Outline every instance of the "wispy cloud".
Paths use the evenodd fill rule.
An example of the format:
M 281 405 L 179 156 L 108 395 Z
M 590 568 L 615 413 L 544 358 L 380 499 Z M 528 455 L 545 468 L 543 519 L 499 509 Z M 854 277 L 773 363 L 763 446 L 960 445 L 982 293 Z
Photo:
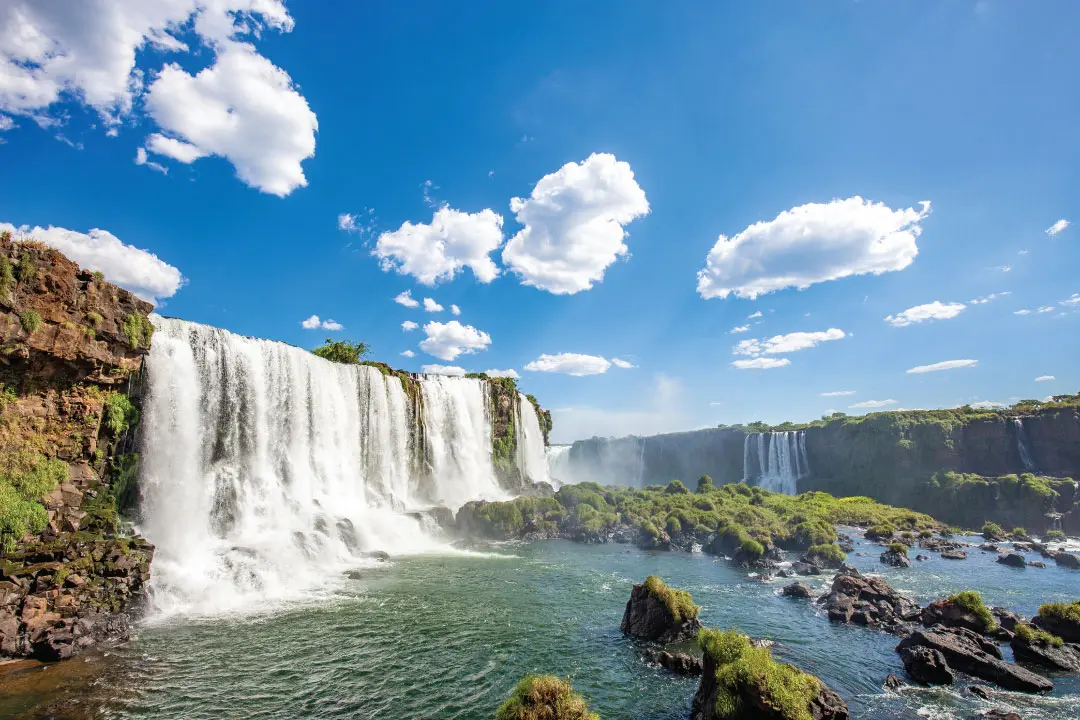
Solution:
M 1066 219 L 1062 218 L 1057 221 L 1044 231 L 1052 237 L 1064 231 L 1071 223 Z
M 729 334 L 736 334 L 746 332 L 750 329 L 750 325 L 744 325 L 740 326 L 736 326 L 731 331 L 730 329 Z
M 898 401 L 894 399 L 888 399 L 884 400 L 869 400 L 853 404 L 848 407 L 855 409 L 880 408 L 890 406 L 898 403 Z
M 737 360 L 732 362 L 732 366 L 738 369 L 772 369 L 786 366 L 790 364 L 790 360 L 786 358 L 757 357 L 749 360 Z
M 911 374 L 918 374 L 968 367 L 973 367 L 978 364 L 978 360 L 968 359 L 960 359 L 958 360 L 950 360 L 927 365 L 917 366 L 907 370 L 906 373 Z
M 1056 379 L 1054 375 L 1043 375 L 1035 378 L 1035 382 L 1052 381 Z
M 895 315 L 890 315 L 885 318 L 886 322 L 895 327 L 905 327 L 917 323 L 954 318 L 967 308 L 963 303 L 944 303 L 935 301 L 930 303 L 911 307 Z
M 842 390 L 840 391 L 835 391 L 825 392 L 819 393 L 823 397 L 850 396 L 856 394 L 856 391 L 850 390 Z

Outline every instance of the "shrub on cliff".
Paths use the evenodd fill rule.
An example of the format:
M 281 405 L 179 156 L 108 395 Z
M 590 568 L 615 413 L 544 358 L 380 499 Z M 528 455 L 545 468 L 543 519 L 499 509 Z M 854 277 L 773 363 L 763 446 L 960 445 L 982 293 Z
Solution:
M 149 347 L 153 332 L 153 325 L 147 317 L 138 313 L 134 312 L 128 314 L 123 321 L 121 329 L 128 341 L 129 346 L 133 349 L 137 349 L 141 347 Z
M 664 489 L 665 494 L 689 494 L 690 492 L 688 488 L 681 481 L 676 479 L 671 481 Z
M 1044 618 L 1063 622 L 1080 623 L 1080 600 L 1070 604 L 1061 602 L 1053 603 L 1047 603 L 1040 606 L 1038 615 Z
M 992 632 L 997 626 L 996 622 L 993 615 L 982 599 L 980 594 L 976 591 L 967 590 L 956 594 L 948 598 L 949 602 L 954 602 L 961 607 L 976 615 L 984 626 L 984 632 Z
M 697 493 L 707 493 L 713 491 L 715 488 L 712 478 L 706 474 L 699 478 L 696 490 Z
M 570 682 L 550 675 L 526 675 L 517 685 L 512 692 L 511 697 L 500 706 L 496 714 L 496 720 L 600 720 L 598 715 L 589 711 L 587 704 L 582 696 L 574 692 Z
M 363 359 L 371 350 L 366 343 L 360 342 L 353 343 L 346 341 L 337 341 L 327 338 L 322 346 L 310 351 L 317 356 L 330 361 L 343 364 L 360 364 Z
M 741 543 L 739 548 L 743 557 L 750 561 L 758 560 L 765 555 L 765 549 L 761 543 L 749 537 Z
M 47 521 L 46 508 L 39 502 L 43 497 L 68 479 L 68 465 L 61 460 L 49 459 L 33 451 L 22 450 L 0 453 L 0 546 L 6 551 L 25 534 L 41 532 Z
M 1065 533 L 1063 531 L 1054 529 L 1056 530 L 1050 530 L 1045 533 L 1044 540 L 1048 542 L 1053 541 L 1061 542 L 1065 541 L 1066 537 Z
M 649 575 L 643 584 L 649 595 L 660 601 L 671 615 L 676 624 L 697 618 L 700 608 L 693 603 L 692 597 L 689 592 L 668 587 L 659 577 Z
M 821 689 L 820 682 L 814 677 L 791 665 L 775 662 L 768 647 L 754 647 L 748 637 L 734 630 L 702 629 L 698 635 L 698 643 L 703 652 L 715 662 L 717 688 L 714 712 L 720 718 L 738 718 L 743 712 L 743 693 L 748 691 L 761 696 L 762 700 L 787 720 L 812 720 L 810 706 Z
M 877 525 L 873 525 L 866 529 L 865 536 L 869 539 L 883 539 L 892 538 L 896 528 L 888 524 L 879 524 Z
M 892 553 L 894 553 L 907 556 L 908 548 L 906 544 L 899 542 L 892 542 L 887 546 L 887 550 Z
M 27 310 L 20 314 L 20 324 L 27 333 L 32 334 L 38 330 L 41 326 L 43 321 L 41 315 L 37 312 L 33 310 Z
M 138 423 L 139 414 L 138 410 L 131 402 L 127 395 L 122 393 L 110 392 L 105 399 L 103 409 L 102 424 L 113 436 L 118 435 Z
M 15 286 L 15 275 L 11 264 L 6 255 L 0 255 L 0 300 L 6 300 L 10 292 Z
M 825 567 L 839 567 L 846 559 L 846 555 L 842 549 L 837 545 L 832 543 L 811 546 L 806 553 L 807 558 Z

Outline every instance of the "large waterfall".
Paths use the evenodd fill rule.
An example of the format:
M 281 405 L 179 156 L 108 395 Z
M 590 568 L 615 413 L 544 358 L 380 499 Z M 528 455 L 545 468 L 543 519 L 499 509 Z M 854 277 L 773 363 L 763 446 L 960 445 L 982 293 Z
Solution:
M 747 434 L 744 440 L 743 478 L 744 482 L 754 481 L 765 490 L 792 495 L 797 494 L 797 481 L 809 475 L 809 465 L 807 460 L 805 432 L 799 431 L 759 433 Z
M 518 406 L 519 410 L 516 425 L 516 439 L 518 458 L 518 466 L 531 482 L 551 482 L 546 454 L 546 445 L 536 409 L 526 395 L 518 393 Z
M 574 480 L 570 462 L 571 445 L 551 445 L 547 448 L 546 457 L 549 476 L 553 485 L 557 487 L 567 484 L 573 484 Z
M 147 394 L 143 404 L 141 486 L 143 498 L 141 531 L 157 546 L 154 568 L 155 603 L 164 611 L 219 612 L 251 602 L 290 598 L 363 561 L 365 551 L 408 553 L 435 551 L 443 546 L 425 533 L 416 512 L 438 504 L 454 508 L 471 499 L 505 497 L 492 468 L 492 434 L 486 383 L 478 380 L 426 376 L 420 383 L 421 398 L 411 398 L 399 378 L 373 367 L 334 364 L 290 345 L 238 336 L 219 329 L 173 319 L 155 318 L 157 328 L 147 365 Z
M 1037 471 L 1027 440 L 1026 430 L 1024 427 L 1022 418 L 1014 418 L 1013 421 L 1017 442 L 1018 452 L 1025 471 L 1033 473 Z

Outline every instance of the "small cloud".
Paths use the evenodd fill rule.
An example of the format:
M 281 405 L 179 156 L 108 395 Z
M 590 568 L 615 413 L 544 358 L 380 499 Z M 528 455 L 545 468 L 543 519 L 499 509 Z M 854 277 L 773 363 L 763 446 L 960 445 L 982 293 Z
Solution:
M 608 360 L 602 357 L 576 353 L 560 353 L 556 354 L 541 354 L 538 359 L 525 365 L 523 369 L 533 372 L 545 372 L 565 374 L 578 377 L 592 375 L 603 374 L 610 368 L 611 364 Z
M 1054 311 L 1056 308 L 1053 306 L 1043 306 L 1038 308 L 1037 312 L 1040 314 L 1055 312 Z
M 850 390 L 843 390 L 839 391 L 834 391 L 819 393 L 823 397 L 850 396 L 856 394 L 856 391 Z
M 611 363 L 619 368 L 626 369 L 631 369 L 636 367 L 635 365 L 628 361 L 618 358 L 611 358 Z
M 505 377 L 517 379 L 521 376 L 513 369 L 488 369 L 483 372 L 490 377 L 500 378 Z
M 460 367 L 454 366 L 448 366 L 436 364 L 422 365 L 422 373 L 429 374 L 461 377 L 466 374 L 466 370 Z
M 415 308 L 419 306 L 419 302 L 411 297 L 411 290 L 407 290 L 394 297 L 394 302 L 409 308 Z
M 962 303 L 943 303 L 935 301 L 930 303 L 911 307 L 896 315 L 890 315 L 885 318 L 886 322 L 895 327 L 904 327 L 928 321 L 950 319 L 955 317 L 965 310 L 966 306 Z
M 712 407 L 720 406 L 723 405 L 723 402 L 717 401 L 712 401 L 708 404 Z
M 990 302 L 999 297 L 1007 296 L 1011 294 L 1011 290 L 998 293 L 993 293 L 989 295 L 974 299 L 969 301 L 973 305 L 985 304 Z
M 1051 237 L 1055 236 L 1065 230 L 1071 223 L 1066 219 L 1062 218 L 1057 221 L 1044 231 Z
M 978 364 L 978 360 L 968 359 L 962 359 L 958 360 L 951 360 L 927 365 L 912 367 L 905 372 L 908 374 L 920 374 L 959 368 L 973 367 Z
M 786 358 L 757 357 L 749 360 L 738 360 L 731 362 L 732 366 L 738 369 L 772 369 L 786 366 L 790 364 L 790 360 Z
M 1035 378 L 1035 382 L 1039 382 L 1052 381 L 1056 379 L 1055 376 L 1049 375 L 1043 375 Z
M 495 171 L 492 169 L 493 170 L 489 170 L 488 175 L 489 178 L 494 176 L 495 175 Z
M 461 312 L 460 307 L 455 304 L 451 304 L 450 309 L 451 313 L 455 316 L 460 316 Z
M 434 184 L 432 180 L 428 179 L 421 185 L 423 193 L 424 203 L 430 207 L 436 207 L 441 204 L 434 198 L 433 191 L 440 190 L 440 187 Z
M 444 310 L 444 307 L 432 299 L 430 298 L 424 298 L 423 302 L 424 310 L 427 312 L 440 312 Z
M 406 332 L 410 332 L 418 328 L 420 326 L 415 322 L 407 320 L 401 323 L 402 330 Z
M 1018 253 L 1018 255 L 1027 255 L 1029 251 L 1025 249 L 1024 250 L 1020 250 Z
M 337 322 L 332 319 L 328 319 L 322 323 L 322 328 L 331 331 L 339 331 L 343 329 L 343 325 Z
M 1073 307 L 1080 306 L 1080 293 L 1074 293 L 1071 297 L 1067 299 L 1060 302 L 1061 306 Z
M 341 324 L 331 319 L 322 322 L 318 315 L 313 315 L 301 322 L 302 327 L 306 329 L 318 329 L 320 328 L 331 331 L 338 331 L 344 328 Z
M 887 399 L 885 400 L 869 400 L 854 404 L 849 406 L 849 408 L 856 409 L 866 409 L 879 408 L 897 404 L 899 402 L 894 399 Z
M 1013 315 L 1017 315 L 1022 316 L 1031 314 L 1031 311 L 1027 309 L 1023 309 L 1015 311 L 1014 311 Z
M 762 313 L 761 311 L 757 311 L 747 317 L 747 319 L 754 319 L 762 317 Z
M 354 232 L 357 228 L 357 216 L 349 213 L 342 213 L 338 215 L 338 229 L 347 232 Z
M 141 146 L 137 151 L 136 157 L 134 161 L 136 165 L 143 165 L 163 174 L 167 174 L 169 169 L 158 163 L 148 159 L 147 151 Z
M 749 331 L 750 327 L 749 325 L 743 325 L 741 326 L 737 326 L 730 330 L 728 334 L 736 334 L 745 332 Z
M 401 353 L 401 355 L 407 358 L 411 358 L 415 357 L 415 352 L 411 350 L 406 350 Z
M 1001 272 L 1006 273 L 1011 272 L 1012 268 L 1011 265 L 1005 264 L 1007 265 L 998 266 L 996 269 L 1000 270 Z

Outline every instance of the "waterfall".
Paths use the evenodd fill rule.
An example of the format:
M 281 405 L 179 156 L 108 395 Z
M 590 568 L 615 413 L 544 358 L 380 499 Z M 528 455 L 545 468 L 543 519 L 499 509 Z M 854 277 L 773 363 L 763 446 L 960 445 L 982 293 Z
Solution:
M 570 445 L 552 445 L 547 448 L 546 455 L 549 479 L 556 488 L 566 484 L 574 483 L 570 463 Z
M 471 498 L 504 496 L 495 479 L 491 461 L 491 429 L 485 383 L 475 380 L 427 377 L 421 383 L 424 416 L 420 419 L 399 378 L 373 367 L 338 365 L 286 344 L 238 336 L 216 328 L 155 316 L 156 333 L 146 367 L 146 394 L 143 405 L 140 481 L 142 499 L 140 531 L 157 547 L 154 565 L 154 602 L 162 612 L 222 613 L 238 607 L 300 597 L 347 567 L 363 563 L 364 551 L 381 550 L 393 553 L 431 552 L 442 548 L 409 513 L 440 504 L 455 508 Z
M 537 412 L 531 401 L 524 394 L 518 393 L 518 414 L 516 426 L 517 430 L 518 465 L 530 482 L 552 482 L 549 474 L 545 443 Z
M 1026 433 L 1022 418 L 1014 418 L 1013 421 L 1017 442 L 1018 452 L 1025 471 L 1033 473 L 1037 472 L 1036 466 L 1034 462 L 1027 442 Z
M 809 464 L 807 460 L 805 432 L 799 431 L 776 432 L 747 434 L 744 440 L 743 468 L 743 482 L 756 480 L 758 485 L 764 489 L 791 495 L 797 494 L 797 480 L 809 476 Z M 752 436 L 756 445 L 756 467 L 752 467 L 755 456 L 751 449 Z

